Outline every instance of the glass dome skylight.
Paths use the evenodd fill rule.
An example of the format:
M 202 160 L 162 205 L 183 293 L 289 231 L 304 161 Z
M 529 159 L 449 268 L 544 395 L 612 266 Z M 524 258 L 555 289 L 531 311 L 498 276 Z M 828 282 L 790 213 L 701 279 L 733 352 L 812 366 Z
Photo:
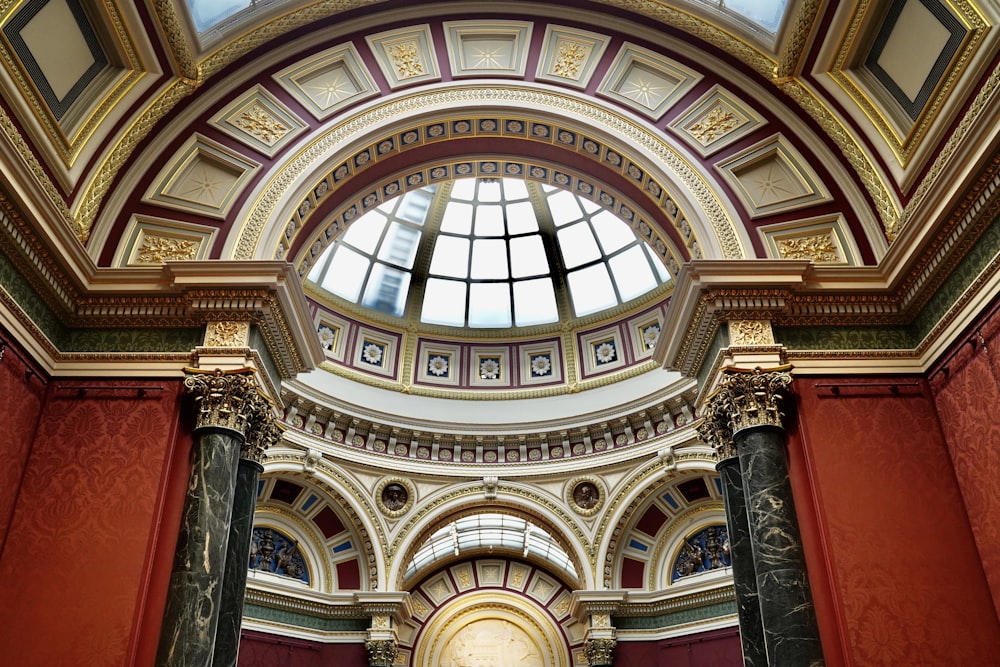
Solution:
M 525 327 L 559 322 L 561 318 L 579 317 L 606 310 L 650 292 L 670 278 L 664 264 L 627 224 L 597 204 L 562 189 L 516 179 L 483 179 L 469 178 L 412 191 L 389 201 L 358 219 L 322 254 L 309 275 L 309 280 L 339 297 L 395 317 L 418 317 L 422 323 L 458 327 L 491 328 Z
M 524 557 L 533 556 L 548 562 L 576 578 L 576 568 L 567 553 L 547 531 L 519 517 L 495 513 L 484 513 L 465 517 L 452 522 L 433 533 L 416 553 L 406 569 L 406 577 L 441 559 L 460 556 L 465 552 L 496 548 L 519 552 Z

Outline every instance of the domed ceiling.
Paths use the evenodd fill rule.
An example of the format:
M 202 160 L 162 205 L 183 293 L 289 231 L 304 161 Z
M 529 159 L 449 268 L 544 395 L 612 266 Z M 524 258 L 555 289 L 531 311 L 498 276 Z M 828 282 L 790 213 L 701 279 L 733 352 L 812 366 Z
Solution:
M 933 178 L 969 131 L 960 102 L 976 92 L 982 101 L 996 85 L 975 86 L 997 48 L 986 39 L 989 12 L 971 3 L 897 3 L 883 16 L 863 4 L 831 7 L 810 0 L 499 3 L 156 1 L 148 9 L 110 3 L 100 10 L 75 2 L 26 7 L 5 27 L 7 64 L 18 121 L 39 141 L 14 167 L 38 188 L 24 199 L 56 222 L 50 231 L 68 256 L 88 255 L 100 274 L 144 284 L 166 264 L 172 277 L 203 270 L 235 281 L 251 260 L 288 262 L 302 283 L 308 306 L 287 329 L 308 331 L 307 373 L 282 372 L 289 420 L 320 437 L 408 451 L 468 453 L 448 429 L 481 434 L 504 423 L 521 442 L 511 461 L 531 461 L 534 451 L 593 452 L 671 429 L 690 417 L 691 378 L 654 372 L 667 356 L 688 373 L 719 345 L 709 307 L 670 301 L 702 278 L 693 269 L 678 283 L 682 266 L 695 259 L 712 271 L 759 274 L 746 288 L 781 283 L 814 290 L 866 291 L 891 284 L 894 243 L 929 206 Z M 69 70 L 43 58 L 43 34 L 64 34 Z M 831 307 L 809 297 L 784 314 L 823 322 Z M 902 63 L 919 43 L 932 43 L 938 56 Z M 625 411 L 625 422 L 609 427 L 604 416 Z M 494 440 L 494 456 L 511 455 Z

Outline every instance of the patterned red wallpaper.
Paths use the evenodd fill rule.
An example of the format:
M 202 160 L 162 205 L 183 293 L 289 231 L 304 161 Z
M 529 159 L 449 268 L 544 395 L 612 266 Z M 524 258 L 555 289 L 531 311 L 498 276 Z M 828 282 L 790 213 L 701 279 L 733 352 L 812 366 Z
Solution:
M 9 342 L 4 344 L 5 348 L 0 359 L 0 394 L 3 404 L 0 414 L 0 448 L 3 464 L 0 468 L 0 554 L 2 554 L 9 524 L 15 507 L 15 503 L 43 403 L 45 391 L 45 379 L 24 361 L 20 350 Z
M 981 664 L 985 656 L 1000 656 L 1000 629 L 927 383 L 917 378 L 811 378 L 797 379 L 799 433 L 826 553 L 820 554 L 806 541 L 809 565 L 825 565 L 837 613 L 845 665 L 868 666 Z
M 946 364 L 931 373 L 931 384 L 948 447 L 986 576 L 990 586 L 995 610 L 1000 615 L 1000 332 L 1000 315 L 996 315 L 966 341 L 960 342 L 953 356 L 945 356 Z
M 0 643 L 8 656 L 17 656 L 20 664 L 79 665 L 132 665 L 148 590 L 153 546 L 163 502 L 164 474 L 175 450 L 181 382 L 91 379 L 51 382 L 14 511 L 0 565 Z M 134 387 L 152 384 L 164 387 L 140 397 Z

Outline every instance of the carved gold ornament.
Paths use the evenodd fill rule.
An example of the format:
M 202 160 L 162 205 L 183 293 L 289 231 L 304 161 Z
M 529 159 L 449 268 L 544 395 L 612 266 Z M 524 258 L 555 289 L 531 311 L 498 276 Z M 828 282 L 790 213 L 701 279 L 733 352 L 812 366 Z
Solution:
M 292 129 L 279 121 L 260 104 L 254 103 L 241 114 L 232 119 L 231 123 L 270 147 L 274 145 Z
M 819 262 L 836 262 L 841 260 L 840 252 L 829 235 L 824 234 L 813 236 L 783 239 L 777 241 L 780 257 L 784 259 L 808 259 Z
M 565 41 L 560 44 L 557 61 L 553 66 L 552 73 L 557 76 L 573 79 L 578 78 L 580 66 L 586 56 L 586 48 L 582 43 Z
M 425 71 L 420 59 L 416 41 L 412 41 L 391 45 L 388 50 L 389 54 L 392 58 L 400 79 L 410 78 L 423 75 Z
M 732 346 L 750 346 L 773 345 L 774 341 L 773 334 L 769 320 L 738 320 L 729 322 L 730 337 Z
M 142 244 L 136 256 L 136 261 L 143 263 L 162 263 L 168 260 L 194 260 L 198 249 L 198 244 L 189 240 L 149 235 L 145 235 Z
M 249 322 L 233 322 L 210 322 L 207 327 L 206 331 L 205 342 L 205 347 L 245 347 L 248 341 L 249 331 Z
M 708 145 L 737 127 L 739 122 L 732 112 L 721 105 L 716 105 L 702 120 L 689 127 L 687 131 L 703 145 Z

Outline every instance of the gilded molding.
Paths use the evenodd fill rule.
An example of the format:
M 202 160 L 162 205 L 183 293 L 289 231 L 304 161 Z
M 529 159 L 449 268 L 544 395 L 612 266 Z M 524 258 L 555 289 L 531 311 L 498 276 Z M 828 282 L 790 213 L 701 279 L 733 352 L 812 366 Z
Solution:
M 845 156 L 874 202 L 885 232 L 890 243 L 898 233 L 898 224 L 900 213 L 900 205 L 865 151 L 853 136 L 818 97 L 798 79 L 780 81 L 777 85 L 780 90 L 785 93 L 816 121 Z
M 185 28 L 183 20 L 177 12 L 176 3 L 172 0 L 153 0 L 153 13 L 156 17 L 167 42 L 167 51 L 178 70 L 178 75 L 193 82 L 201 82 L 200 66 L 195 61 L 195 57 L 187 38 L 188 32 Z

